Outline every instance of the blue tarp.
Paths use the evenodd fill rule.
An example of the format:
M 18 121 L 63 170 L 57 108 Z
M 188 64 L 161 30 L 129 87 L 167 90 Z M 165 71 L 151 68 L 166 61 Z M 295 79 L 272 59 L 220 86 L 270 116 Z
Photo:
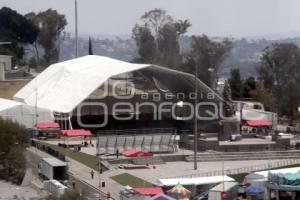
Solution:
M 247 188 L 246 192 L 250 194 L 257 194 L 264 193 L 264 189 L 260 187 L 255 186 L 251 186 Z

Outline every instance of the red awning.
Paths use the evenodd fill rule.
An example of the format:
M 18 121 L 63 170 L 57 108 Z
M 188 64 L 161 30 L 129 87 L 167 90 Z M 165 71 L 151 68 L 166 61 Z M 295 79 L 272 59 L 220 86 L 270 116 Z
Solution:
M 59 129 L 60 127 L 61 126 L 57 123 L 53 122 L 39 122 L 36 124 L 36 128 L 41 129 Z
M 153 196 L 159 194 L 164 193 L 161 187 L 151 187 L 149 188 L 133 188 L 134 191 L 141 194 L 145 196 Z
M 153 156 L 153 153 L 144 151 L 137 150 L 131 149 L 133 150 L 130 150 L 122 152 L 122 155 L 126 157 L 144 157 Z
M 267 127 L 272 125 L 270 122 L 266 121 L 248 121 L 244 124 L 247 126 L 256 127 Z
M 75 129 L 73 130 L 61 130 L 61 135 L 71 137 L 80 136 L 84 136 L 88 137 L 92 136 L 91 132 L 89 130 L 79 129 Z

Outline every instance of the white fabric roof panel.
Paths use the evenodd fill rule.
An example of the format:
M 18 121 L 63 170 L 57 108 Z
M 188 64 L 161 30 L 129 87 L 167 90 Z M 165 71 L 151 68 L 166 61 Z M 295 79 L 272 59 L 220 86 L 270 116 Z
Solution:
M 300 171 L 300 167 L 296 167 L 292 168 L 286 168 L 273 170 L 269 170 L 261 171 L 254 172 L 252 173 L 257 174 L 265 177 L 266 178 L 267 178 L 269 173 L 276 174 L 280 174 L 278 173 L 285 174 L 292 173 L 296 173 Z
M 22 103 L 6 99 L 4 99 L 0 98 L 0 112 L 3 111 L 7 110 L 8 109 L 12 108 L 16 106 L 22 105 Z
M 48 163 L 52 166 L 56 167 L 63 166 L 67 166 L 67 163 L 53 157 L 49 157 L 47 158 L 43 158 L 44 161 Z
M 35 121 L 38 120 L 36 121 L 52 122 L 54 118 L 51 112 L 47 110 L 43 109 L 37 108 L 38 116 L 36 119 L 35 112 L 35 107 L 18 102 L 10 100 L 0 98 L 0 116 L 4 119 L 9 119 L 23 125 L 28 128 L 31 128 L 35 126 Z
M 236 182 L 221 182 L 221 183 L 210 189 L 210 191 L 221 192 L 226 192 L 232 190 L 230 189 L 238 185 L 238 183 Z
M 162 179 L 158 179 L 158 184 L 161 186 L 173 186 L 178 184 L 185 185 L 203 185 L 217 183 L 226 182 L 235 181 L 234 179 L 230 177 L 225 175 L 224 177 L 222 176 L 213 176 L 207 177 L 189 178 L 176 178 Z
M 145 64 L 133 64 L 101 56 L 86 56 L 51 65 L 34 79 L 19 91 L 13 98 L 17 100 L 33 106 L 36 104 L 36 98 L 37 100 L 37 107 L 44 108 L 54 111 L 66 113 L 70 112 L 81 102 L 85 99 L 96 89 L 103 84 L 106 80 L 112 76 L 141 69 L 150 66 Z

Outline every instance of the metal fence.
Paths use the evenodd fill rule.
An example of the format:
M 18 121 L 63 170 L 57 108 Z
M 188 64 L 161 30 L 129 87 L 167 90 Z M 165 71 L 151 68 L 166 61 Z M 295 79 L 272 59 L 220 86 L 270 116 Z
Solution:
M 298 160 L 282 160 L 274 162 L 267 163 L 265 164 L 255 165 L 247 167 L 235 168 L 231 169 L 219 170 L 194 174 L 185 175 L 173 177 L 167 177 L 170 178 L 188 178 L 205 177 L 214 176 L 231 175 L 236 174 L 249 173 L 257 171 L 261 171 L 271 169 L 275 169 L 281 167 L 295 165 L 300 164 L 300 159 Z
M 164 129 L 139 129 L 117 130 L 107 130 L 98 132 L 97 141 L 97 155 L 106 154 L 114 154 L 117 150 L 120 152 L 132 149 L 148 151 L 153 152 L 173 152 L 176 147 L 176 129 L 172 128 L 168 128 Z

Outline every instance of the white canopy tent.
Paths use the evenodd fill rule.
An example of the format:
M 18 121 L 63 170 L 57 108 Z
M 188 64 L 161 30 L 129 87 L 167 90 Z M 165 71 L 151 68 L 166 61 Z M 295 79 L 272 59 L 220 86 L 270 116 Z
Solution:
M 101 56 L 85 56 L 51 65 L 18 92 L 14 97 L 14 99 L 29 105 L 33 105 L 37 104 L 38 107 L 43 108 L 62 113 L 69 113 L 96 89 L 112 76 L 141 69 L 149 65 L 133 64 Z
M 17 122 L 23 125 L 28 128 L 31 128 L 35 126 L 36 121 L 53 121 L 53 119 L 52 112 L 50 112 L 44 109 L 38 108 L 18 102 L 10 100 L 0 98 L 0 116 L 4 119 L 9 119 L 13 121 Z M 36 116 L 36 113 L 38 113 L 38 116 Z
M 225 175 L 226 176 L 214 176 L 206 177 L 188 178 L 172 178 L 162 179 L 158 179 L 158 185 L 163 186 L 174 186 L 178 184 L 183 185 L 203 185 L 219 183 L 224 182 L 228 182 L 235 181 L 234 179 L 230 177 Z

